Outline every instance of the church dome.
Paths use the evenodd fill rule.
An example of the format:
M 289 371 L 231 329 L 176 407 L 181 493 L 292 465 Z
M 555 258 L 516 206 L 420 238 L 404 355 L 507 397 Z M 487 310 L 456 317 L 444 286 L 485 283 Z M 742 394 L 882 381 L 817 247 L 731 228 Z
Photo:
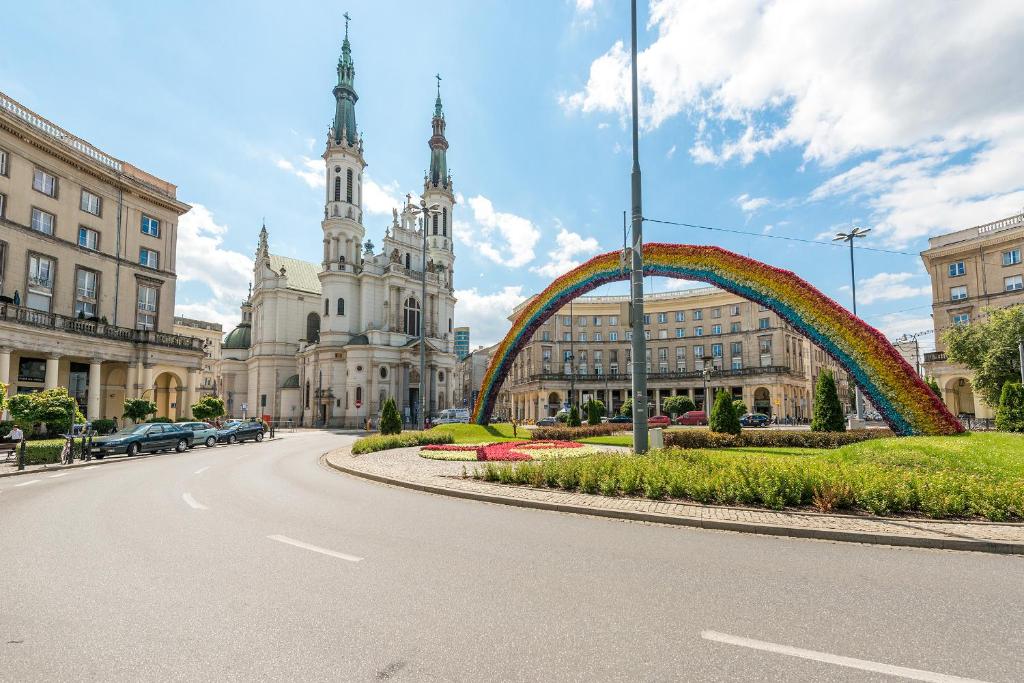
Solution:
M 251 345 L 251 323 L 241 323 L 225 337 L 222 346 L 223 349 L 248 349 Z

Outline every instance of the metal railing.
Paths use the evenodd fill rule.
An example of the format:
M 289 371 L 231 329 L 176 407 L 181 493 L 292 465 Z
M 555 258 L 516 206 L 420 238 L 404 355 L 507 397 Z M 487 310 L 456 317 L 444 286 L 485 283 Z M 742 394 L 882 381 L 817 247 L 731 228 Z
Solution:
M 762 375 L 790 374 L 802 377 L 804 373 L 786 366 L 759 366 L 739 369 L 715 369 L 712 374 L 712 378 L 753 376 Z M 698 370 L 681 372 L 648 372 L 647 377 L 649 381 L 693 380 L 698 381 L 703 379 L 703 370 Z M 618 373 L 598 374 L 594 373 L 582 374 L 577 373 L 574 377 L 575 382 L 630 382 L 632 375 L 627 373 Z M 531 374 L 515 382 L 542 381 L 569 381 L 571 373 L 557 372 L 559 373 L 541 373 Z
M 938 351 L 933 352 L 926 352 L 924 355 L 924 363 L 943 362 L 947 360 L 947 356 L 946 352 Z

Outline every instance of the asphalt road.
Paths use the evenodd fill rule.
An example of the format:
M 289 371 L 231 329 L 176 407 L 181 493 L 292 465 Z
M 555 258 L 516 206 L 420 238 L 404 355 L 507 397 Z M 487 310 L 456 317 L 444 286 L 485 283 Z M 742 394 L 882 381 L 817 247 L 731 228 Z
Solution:
M 369 483 L 324 468 L 318 456 L 353 437 L 311 431 L 286 435 L 275 442 L 221 447 L 72 471 L 0 479 L 0 680 L 718 680 L 899 680 L 893 674 L 924 680 L 1020 681 L 1024 676 L 1024 564 L 1020 557 L 894 548 L 762 537 L 597 519 L 451 499 Z

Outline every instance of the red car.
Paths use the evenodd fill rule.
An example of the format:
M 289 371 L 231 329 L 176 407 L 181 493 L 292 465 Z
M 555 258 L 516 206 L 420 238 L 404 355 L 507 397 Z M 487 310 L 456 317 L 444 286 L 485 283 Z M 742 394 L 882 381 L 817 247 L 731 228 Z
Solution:
M 649 417 L 648 422 L 648 427 L 667 427 L 671 425 L 671 419 L 667 416 L 659 415 Z
M 676 418 L 676 424 L 681 425 L 688 425 L 692 426 L 699 425 L 707 425 L 708 423 L 707 417 L 704 411 L 689 411 Z

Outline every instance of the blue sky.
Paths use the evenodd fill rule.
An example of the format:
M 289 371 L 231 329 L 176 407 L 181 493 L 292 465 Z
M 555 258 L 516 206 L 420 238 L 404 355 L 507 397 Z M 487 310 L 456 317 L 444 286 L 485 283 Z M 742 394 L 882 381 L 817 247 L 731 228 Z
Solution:
M 319 262 L 322 148 L 333 105 L 331 89 L 348 9 L 367 161 L 367 236 L 379 244 L 393 204 L 422 187 L 436 74 L 440 71 L 450 145 L 449 162 L 461 200 L 455 213 L 457 321 L 474 327 L 473 344 L 497 341 L 506 326 L 503 312 L 577 262 L 621 245 L 622 212 L 629 204 L 630 143 L 627 114 L 628 4 L 619 0 L 388 2 L 344 2 L 238 3 L 217 2 L 20 4 L 5 11 L 5 48 L 0 59 L 0 89 L 114 155 L 179 185 L 179 198 L 196 206 L 180 225 L 178 311 L 231 324 L 245 290 L 261 221 L 266 220 L 274 252 Z M 855 224 L 874 228 L 869 245 L 913 255 L 863 252 L 857 256 L 861 315 L 891 336 L 929 328 L 929 282 L 917 256 L 930 235 L 995 220 L 1024 207 L 1024 90 L 1020 66 L 1024 11 L 1014 2 L 942 4 L 742 2 L 720 3 L 656 0 L 641 7 L 642 166 L 646 217 L 817 240 Z M 796 272 L 844 304 L 849 301 L 847 254 L 840 249 L 647 223 L 647 240 L 717 244 Z M 654 280 L 654 290 L 690 285 Z

